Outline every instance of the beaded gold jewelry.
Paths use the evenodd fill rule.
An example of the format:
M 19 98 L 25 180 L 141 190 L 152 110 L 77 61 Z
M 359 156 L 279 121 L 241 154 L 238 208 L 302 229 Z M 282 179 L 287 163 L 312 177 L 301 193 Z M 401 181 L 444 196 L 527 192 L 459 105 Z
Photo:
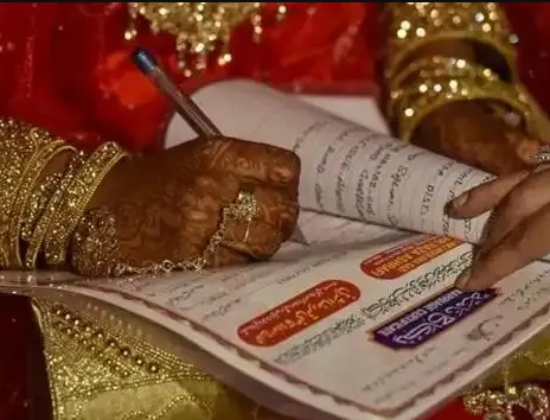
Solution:
M 71 239 L 70 249 L 71 267 L 82 275 L 90 277 L 108 277 L 113 275 L 113 268 L 120 259 L 118 244 L 116 238 L 116 221 L 114 215 L 105 207 L 98 208 L 87 211 L 79 222 Z
M 22 178 L 21 186 L 14 201 L 9 228 L 10 268 L 23 268 L 21 249 L 21 229 L 24 223 L 25 210 L 30 204 L 29 200 L 33 190 L 38 181 L 41 174 L 54 157 L 62 153 L 70 151 L 74 149 L 61 140 L 55 140 L 46 145 L 41 151 L 31 158 L 27 164 L 27 170 Z
M 545 389 L 537 385 L 529 383 L 519 384 L 519 380 L 513 381 L 511 373 L 513 365 L 522 359 L 529 359 L 529 352 L 520 351 L 512 357 L 504 362 L 499 372 L 502 377 L 502 390 L 490 389 L 487 383 L 479 383 L 463 396 L 463 402 L 466 412 L 476 416 L 483 416 L 484 419 L 505 420 L 515 420 L 514 410 L 521 409 L 528 413 L 533 420 L 547 420 L 550 415 L 550 400 Z
M 28 242 L 30 241 L 32 234 L 40 217 L 47 206 L 49 200 L 54 194 L 59 187 L 60 183 L 63 178 L 62 173 L 55 173 L 44 178 L 44 180 L 36 186 L 32 193 L 27 206 L 24 210 L 23 219 L 20 236 L 23 241 Z
M 66 259 L 70 238 L 84 213 L 90 200 L 104 178 L 117 163 L 128 156 L 116 143 L 109 142 L 103 144 L 88 157 L 66 190 L 59 206 L 57 215 L 46 235 L 44 246 L 45 260 L 48 266 L 53 267 L 63 265 Z
M 538 137 L 545 120 L 544 116 L 528 93 L 520 84 L 503 82 L 496 73 L 485 67 L 470 63 L 463 59 L 440 57 L 430 57 L 421 59 L 412 63 L 394 77 L 387 110 L 388 116 L 396 124 L 398 134 L 402 140 L 409 141 L 421 121 L 437 109 L 451 102 L 477 100 L 488 100 L 502 105 L 511 110 L 515 111 L 523 120 L 528 132 Z
M 20 257 L 18 251 L 19 241 L 18 232 L 21 222 L 21 213 L 28 193 L 28 189 L 36 179 L 40 172 L 47 163 L 48 159 L 54 156 L 62 146 L 53 136 L 44 131 L 10 119 L 0 120 L 0 159 L 3 163 L 0 169 L 0 267 L 5 268 L 20 267 Z
M 29 270 L 36 268 L 37 259 L 42 247 L 47 234 L 50 231 L 58 217 L 58 212 L 61 201 L 66 191 L 76 175 L 78 169 L 84 163 L 85 155 L 82 151 L 75 154 L 69 163 L 57 188 L 54 193 L 50 198 L 35 226 L 29 239 L 27 249 L 25 256 L 25 268 Z
M 545 390 L 540 386 L 532 384 L 524 384 L 510 387 L 503 392 L 494 390 L 484 390 L 468 394 L 463 399 L 464 405 L 467 412 L 475 416 L 484 416 L 485 419 L 498 420 L 515 420 L 514 410 L 523 409 L 534 420 L 547 420 L 550 415 L 550 402 Z
M 166 3 L 154 2 L 127 3 L 130 17 L 130 23 L 125 35 L 126 40 L 134 40 L 137 35 L 136 21 L 140 17 L 144 18 L 149 22 L 150 30 L 155 34 L 162 32 L 175 36 L 180 67 L 188 77 L 207 68 L 209 56 L 218 51 L 218 65 L 224 65 L 231 61 L 231 55 L 229 51 L 229 43 L 232 31 L 247 20 L 252 23 L 254 40 L 258 41 L 262 33 L 262 8 L 267 3 L 255 2 L 251 3 L 237 2 L 212 3 L 199 2 Z M 282 3 L 278 3 L 276 19 L 282 19 L 286 13 L 286 6 Z M 193 67 L 186 65 L 189 58 L 195 62 Z
M 515 70 L 516 53 L 515 45 L 518 41 L 517 36 L 512 33 L 507 17 L 498 3 L 481 2 L 479 3 L 388 3 L 385 7 L 385 16 L 388 21 L 389 41 L 387 55 L 389 59 L 386 71 L 386 77 L 391 78 L 398 72 L 411 53 L 428 44 L 437 41 L 452 39 L 467 41 L 471 43 L 487 45 L 504 58 L 512 75 Z
M 177 270 L 186 271 L 202 271 L 210 264 L 215 253 L 224 240 L 228 224 L 248 222 L 256 217 L 258 208 L 255 197 L 251 192 L 241 191 L 235 201 L 223 209 L 220 223 L 217 230 L 211 237 L 207 246 L 200 256 L 192 260 L 177 262 L 166 260 L 141 267 L 120 261 L 121 257 L 116 238 L 116 218 L 107 208 L 92 209 L 80 220 L 72 238 L 71 249 L 71 266 L 80 274 L 92 277 L 119 277 L 125 275 L 157 275 Z

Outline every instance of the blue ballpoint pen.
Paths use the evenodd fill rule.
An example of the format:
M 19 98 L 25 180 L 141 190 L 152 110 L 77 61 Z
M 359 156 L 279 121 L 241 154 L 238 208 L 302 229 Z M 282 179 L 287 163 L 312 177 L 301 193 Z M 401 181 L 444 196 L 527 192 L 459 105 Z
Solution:
M 157 87 L 162 92 L 170 98 L 178 112 L 195 131 L 199 135 L 206 137 L 221 137 L 222 135 L 220 131 L 204 113 L 194 101 L 180 90 L 177 86 L 165 73 L 159 66 L 152 54 L 141 48 L 137 48 L 133 53 L 133 60 L 136 65 Z M 297 226 L 291 239 L 293 241 L 304 245 L 308 245 L 307 241 L 299 226 Z
M 188 95 L 184 94 L 159 66 L 156 60 L 151 53 L 141 48 L 134 49 L 132 57 L 135 64 L 157 87 L 163 93 L 170 98 L 176 110 L 195 131 L 199 135 L 205 137 L 212 137 L 221 136 L 221 132 L 204 113 L 199 107 Z

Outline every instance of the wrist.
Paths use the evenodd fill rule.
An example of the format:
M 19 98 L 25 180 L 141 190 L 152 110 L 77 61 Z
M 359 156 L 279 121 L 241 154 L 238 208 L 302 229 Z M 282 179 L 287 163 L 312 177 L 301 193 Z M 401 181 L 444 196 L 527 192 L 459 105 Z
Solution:
M 532 164 L 530 158 L 538 149 L 538 142 L 530 139 L 524 132 L 509 126 L 503 121 L 491 113 L 485 103 L 477 101 L 464 101 L 444 105 L 425 118 L 419 126 L 411 139 L 412 143 L 466 164 L 496 175 L 501 175 L 526 169 Z
M 105 176 L 86 205 L 86 211 L 93 209 L 112 205 L 116 200 L 116 198 L 121 196 L 125 190 L 129 188 L 132 183 L 137 183 L 141 182 L 139 175 L 139 162 L 144 158 L 138 157 L 124 159 L 117 162 Z

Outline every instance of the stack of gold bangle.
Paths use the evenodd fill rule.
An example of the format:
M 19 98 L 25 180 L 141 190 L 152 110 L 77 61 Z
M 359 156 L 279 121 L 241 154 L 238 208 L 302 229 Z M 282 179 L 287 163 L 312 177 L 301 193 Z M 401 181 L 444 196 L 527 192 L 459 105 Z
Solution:
M 385 111 L 397 134 L 404 141 L 410 140 L 419 124 L 431 113 L 450 103 L 462 101 L 483 100 L 499 118 L 503 118 L 507 124 L 521 125 L 534 138 L 546 137 L 550 132 L 550 127 L 547 117 L 520 82 L 516 80 L 515 50 L 516 36 L 512 33 L 505 13 L 497 3 L 390 3 L 385 6 L 385 16 L 388 20 L 389 38 L 386 67 L 386 77 L 389 95 Z M 424 54 L 420 50 L 427 45 L 441 40 L 454 40 L 488 47 L 504 60 L 508 68 L 505 75 L 497 69 L 459 57 L 454 58 Z
M 387 106 L 386 112 L 389 118 L 395 122 L 397 133 L 402 140 L 409 141 L 416 129 L 423 119 L 442 106 L 459 101 L 486 100 L 520 116 L 526 128 L 530 134 L 537 135 L 542 114 L 528 93 L 520 84 L 504 82 L 489 68 L 472 63 L 462 59 L 435 56 L 420 59 L 411 63 L 395 76 L 390 83 L 390 96 Z
M 518 37 L 511 31 L 509 23 L 504 12 L 497 3 L 479 2 L 481 3 L 388 3 L 385 7 L 389 35 L 388 54 L 390 58 L 386 67 L 386 76 L 391 79 L 409 59 L 411 54 L 430 43 L 443 40 L 459 40 L 489 47 L 506 60 L 511 73 L 514 73 L 516 55 L 515 46 Z
M 44 261 L 46 265 L 53 268 L 64 267 L 67 262 L 70 240 L 93 195 L 106 175 L 127 154 L 114 143 L 106 143 L 89 155 L 79 152 L 64 141 L 44 131 L 13 120 L 0 120 L 0 215 L 0 267 L 6 269 L 35 269 L 39 259 Z M 46 170 L 55 158 L 62 154 L 67 154 L 69 163 L 64 167 L 48 175 Z

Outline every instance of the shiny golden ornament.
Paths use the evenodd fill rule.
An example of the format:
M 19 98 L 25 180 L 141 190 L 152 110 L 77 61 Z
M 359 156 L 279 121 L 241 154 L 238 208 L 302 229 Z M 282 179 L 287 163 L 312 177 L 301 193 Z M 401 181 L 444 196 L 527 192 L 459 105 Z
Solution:
M 156 2 L 149 3 L 127 3 L 130 17 L 130 24 L 125 36 L 127 40 L 133 40 L 137 36 L 136 21 L 141 17 L 148 21 L 150 29 L 154 34 L 165 33 L 175 36 L 178 55 L 178 64 L 187 77 L 206 69 L 211 54 L 219 52 L 218 59 L 218 65 L 224 65 L 231 61 L 231 56 L 229 50 L 230 37 L 234 29 L 246 21 L 250 21 L 253 27 L 254 40 L 258 42 L 263 31 L 261 14 L 263 6 L 267 3 L 253 2 L 249 3 L 239 2 L 212 3 L 200 2 L 166 3 Z M 281 2 L 277 9 L 277 18 L 281 19 L 286 14 L 286 8 Z M 187 65 L 191 61 L 193 66 Z
M 538 385 L 528 384 L 516 386 L 508 386 L 504 391 L 488 390 L 473 393 L 464 397 L 463 401 L 466 411 L 471 414 L 477 416 L 484 416 L 483 420 L 516 420 L 514 413 L 514 409 L 522 409 L 534 420 L 547 420 L 550 415 L 550 402 L 545 390 Z

